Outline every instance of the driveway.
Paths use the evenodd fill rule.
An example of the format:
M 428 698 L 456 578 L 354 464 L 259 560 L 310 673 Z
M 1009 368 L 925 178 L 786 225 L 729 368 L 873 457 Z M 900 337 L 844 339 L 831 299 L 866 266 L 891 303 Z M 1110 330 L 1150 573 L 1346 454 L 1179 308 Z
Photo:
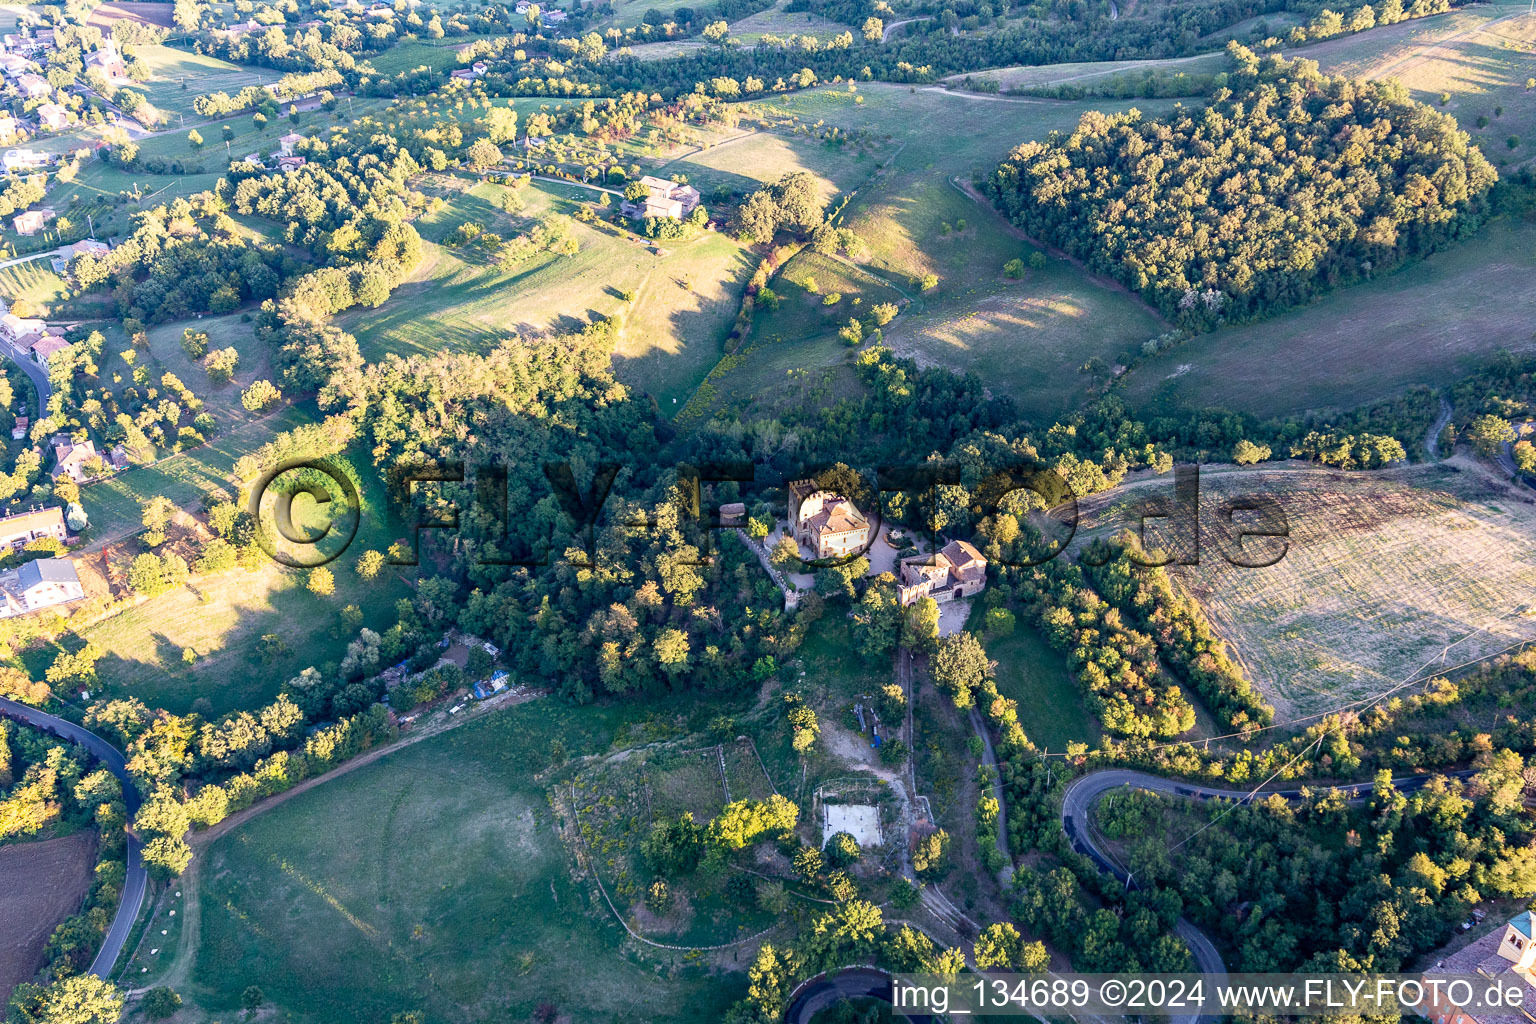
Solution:
M 4 716 L 50 733 L 83 747 L 121 782 L 130 822 L 139 807 L 140 797 L 127 772 L 123 754 L 103 738 L 77 725 L 6 698 L 0 698 L 0 715 Z M 107 978 L 119 957 L 142 907 L 147 889 L 147 874 L 142 864 L 140 842 L 130 831 L 127 837 L 127 873 L 120 906 L 89 972 L 101 978 Z

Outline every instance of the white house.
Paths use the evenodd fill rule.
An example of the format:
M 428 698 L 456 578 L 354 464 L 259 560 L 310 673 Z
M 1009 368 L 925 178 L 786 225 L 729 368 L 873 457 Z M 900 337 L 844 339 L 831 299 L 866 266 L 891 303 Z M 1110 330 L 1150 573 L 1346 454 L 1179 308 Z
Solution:
M 0 573 L 0 618 L 16 617 L 81 599 L 84 593 L 72 560 L 60 558 L 41 558 Z
M 51 537 L 63 542 L 67 536 L 67 528 L 62 507 L 34 508 L 26 512 L 17 513 L 0 518 L 0 548 L 19 549 L 35 540 Z
M 52 162 L 52 157 L 47 153 L 24 148 L 8 149 L 0 157 L 0 164 L 8 175 L 21 171 L 35 170 L 46 167 Z
M 55 212 L 50 208 L 44 207 L 24 212 L 13 219 L 13 225 L 18 234 L 25 236 L 35 235 L 42 230 L 46 223 L 54 218 Z
M 40 125 L 44 128 L 51 131 L 59 131 L 65 129 L 69 123 L 69 114 L 68 109 L 57 103 L 50 102 L 41 105 L 36 110 Z
M 55 479 L 65 475 L 79 483 L 89 478 L 86 468 L 88 463 L 101 458 L 92 441 L 88 439 L 76 445 L 63 436 L 55 439 L 54 449 L 56 464 L 50 475 Z
M 35 74 L 26 73 L 16 77 L 16 86 L 24 99 L 34 99 L 46 96 L 51 92 L 51 87 L 45 79 Z

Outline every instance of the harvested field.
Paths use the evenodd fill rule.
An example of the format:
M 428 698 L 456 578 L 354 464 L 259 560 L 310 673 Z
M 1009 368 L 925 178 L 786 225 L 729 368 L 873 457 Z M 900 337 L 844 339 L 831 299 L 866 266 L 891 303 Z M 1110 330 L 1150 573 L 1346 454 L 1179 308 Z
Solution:
M 1182 586 L 1200 601 L 1284 721 L 1362 702 L 1407 683 L 1399 692 L 1414 692 L 1412 683 L 1536 640 L 1536 493 L 1494 480 L 1473 463 L 1455 460 L 1435 466 L 1368 474 L 1331 473 L 1292 468 L 1205 475 L 1201 482 L 1202 541 L 1198 564 L 1171 569 Z M 1288 548 L 1279 562 L 1266 568 L 1233 567 L 1219 552 L 1217 524 L 1221 502 L 1243 493 L 1277 500 L 1288 523 Z M 1133 522 L 1137 500 L 1154 492 L 1126 490 L 1102 512 L 1085 516 L 1085 532 L 1098 533 L 1112 521 Z M 1170 480 L 1157 493 L 1172 493 Z
M 78 911 L 90 884 L 95 853 L 95 834 L 83 832 L 57 839 L 0 846 L 0 877 L 6 881 L 0 888 L 0 1006 L 7 1002 L 14 985 L 30 980 L 43 964 L 43 951 L 54 928 L 67 917 Z
M 91 26 L 109 30 L 112 22 L 123 20 L 168 27 L 173 26 L 173 16 L 174 4 L 170 3 L 145 2 L 143 3 L 108 3 L 98 6 L 92 13 L 87 23 Z

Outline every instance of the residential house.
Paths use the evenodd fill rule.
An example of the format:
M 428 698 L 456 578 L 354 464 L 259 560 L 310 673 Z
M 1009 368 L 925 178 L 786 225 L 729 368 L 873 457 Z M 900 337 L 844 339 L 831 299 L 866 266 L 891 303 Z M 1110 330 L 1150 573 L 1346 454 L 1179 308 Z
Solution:
M 489 67 L 485 61 L 477 61 L 467 68 L 457 69 L 451 73 L 451 77 L 462 80 L 471 80 L 483 76 Z
M 1478 975 L 1521 990 L 1521 1002 L 1506 1001 L 1506 1006 L 1499 1011 L 1471 1010 L 1440 1001 L 1445 998 L 1444 986 L 1427 986 L 1431 1000 L 1430 1009 L 1421 1012 L 1434 1024 L 1529 1024 L 1536 1019 L 1536 937 L 1536 923 L 1529 909 L 1510 919 L 1505 925 L 1438 962 L 1426 974 L 1426 981 L 1432 981 L 1435 974 Z
M 92 441 L 88 439 L 78 444 L 73 443 L 66 437 L 59 435 L 54 438 L 54 452 L 56 464 L 50 475 L 55 479 L 66 476 L 78 482 L 83 482 L 91 475 L 87 470 L 87 466 L 98 467 L 101 459 Z
M 793 481 L 789 487 L 789 520 L 796 541 L 812 549 L 816 558 L 834 558 L 855 554 L 865 549 L 872 535 L 871 523 L 848 498 L 830 491 L 820 489 L 812 479 Z
M 55 356 L 70 349 L 70 343 L 60 336 L 49 334 L 44 334 L 31 345 L 31 354 L 34 362 L 47 369 Z
M 648 195 L 640 201 L 626 201 L 621 204 L 621 212 L 627 217 L 634 219 L 654 217 L 681 220 L 693 211 L 700 202 L 700 193 L 690 186 L 650 176 L 640 178 L 640 183 L 646 187 Z
M 252 18 L 242 23 L 237 23 L 220 30 L 216 30 L 216 34 L 221 34 L 238 37 L 253 32 L 265 31 L 266 27 Z
M 85 56 L 85 64 L 88 72 L 92 67 L 100 70 L 111 81 L 125 80 L 128 76 L 125 62 L 115 43 L 109 39 L 102 42 L 101 47 Z
M 564 22 L 568 17 L 568 13 L 564 11 L 556 9 L 550 9 L 541 13 L 541 20 L 546 24 L 559 24 Z
M 295 171 L 304 166 L 307 162 L 305 157 L 299 156 L 280 156 L 277 161 L 277 166 L 279 170 L 285 173 L 290 173 Z
M 44 97 L 50 94 L 52 88 L 45 79 L 35 74 L 25 73 L 16 77 L 15 84 L 24 99 L 35 99 Z
M 40 558 L 0 573 L 0 618 L 8 618 L 30 613 L 82 599 L 84 592 L 72 560 L 64 558 Z
M 51 44 L 51 39 L 47 41 L 22 33 L 24 34 L 4 34 L 3 41 L 7 52 L 25 58 L 35 57 L 48 49 Z
M 306 140 L 306 136 L 298 133 L 287 133 L 278 140 L 279 144 L 279 153 L 283 156 L 293 156 L 296 146 Z
M 51 537 L 63 542 L 68 534 L 63 509 L 59 506 L 39 508 L 35 507 L 29 511 L 0 517 L 0 548 L 19 549 L 35 540 Z
M 55 214 L 51 208 L 44 207 L 24 212 L 13 219 L 13 225 L 18 234 L 25 236 L 34 235 L 41 231 L 46 223 L 54 218 Z
M 51 154 L 24 148 L 8 149 L 0 156 L 0 165 L 8 175 L 23 171 L 29 171 L 47 167 L 52 161 Z
M 248 153 L 243 158 L 243 162 L 255 165 L 259 167 L 264 166 L 264 161 L 259 153 Z
M 28 72 L 33 66 L 33 62 L 22 56 L 12 53 L 0 54 L 0 73 L 10 78 L 15 78 L 24 73 Z
M 0 316 L 0 336 L 13 347 L 24 350 L 46 330 L 46 323 L 41 319 L 19 317 L 13 313 L 8 312 Z
M 24 415 L 18 415 L 15 419 L 11 433 L 13 440 L 23 440 L 27 435 L 30 424 L 29 418 Z
M 987 560 L 969 543 L 961 540 L 952 540 L 933 556 L 919 556 L 902 560 L 897 591 L 901 606 L 908 606 L 926 596 L 940 603 L 973 596 L 985 588 Z
M 110 252 L 111 247 L 106 243 L 92 238 L 88 238 L 62 247 L 61 251 L 67 260 L 82 255 L 103 256 Z
M 532 0 L 518 0 L 515 6 L 515 13 L 521 16 L 526 14 L 533 5 Z
M 48 131 L 61 131 L 69 125 L 69 111 L 63 105 L 51 102 L 40 105 L 36 110 L 40 126 Z

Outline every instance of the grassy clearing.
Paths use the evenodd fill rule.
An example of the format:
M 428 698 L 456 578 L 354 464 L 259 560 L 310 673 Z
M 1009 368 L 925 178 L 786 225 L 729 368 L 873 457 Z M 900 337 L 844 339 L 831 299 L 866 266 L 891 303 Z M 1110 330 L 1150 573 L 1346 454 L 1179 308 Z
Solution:
M 1535 349 L 1536 298 L 1528 286 L 1536 267 L 1536 224 L 1502 221 L 1490 225 L 1475 239 L 1377 280 L 1335 293 L 1307 307 L 1258 323 L 1226 328 L 1194 339 L 1135 367 L 1128 379 L 1127 398 L 1134 404 L 1238 408 L 1262 416 L 1286 415 L 1312 409 L 1348 408 L 1397 393 L 1414 384 L 1436 385 L 1465 373 L 1500 348 L 1517 352 Z
M 340 610 L 353 603 L 364 612 L 364 624 L 383 630 L 393 621 L 393 601 L 410 593 L 407 582 L 412 569 L 389 568 L 375 580 L 364 582 L 352 571 L 357 556 L 366 549 L 382 550 L 393 540 L 381 481 L 361 471 L 363 511 L 357 533 L 346 554 L 329 565 L 335 577 L 335 595 L 320 598 L 306 588 L 308 572 L 264 560 L 254 572 L 234 570 L 152 598 L 80 632 L 82 637 L 107 652 L 97 667 L 103 691 L 140 697 L 148 704 L 184 713 L 200 697 L 209 699 L 215 712 L 254 707 L 272 699 L 283 683 L 305 667 L 339 662 L 355 632 L 342 630 Z M 50 664 L 58 649 L 44 646 L 26 654 L 28 665 L 38 672 Z M 115 562 L 127 562 L 140 550 L 132 540 L 109 553 Z M 259 640 L 268 634 L 282 638 L 286 651 L 266 654 Z M 190 649 L 197 659 L 191 666 L 183 662 L 183 652 Z M 366 457 L 353 454 L 352 464 L 361 468 Z M 123 479 L 146 470 L 135 470 L 113 479 Z M 87 496 L 104 483 L 86 489 Z
M 744 988 L 742 975 L 712 976 L 683 962 L 664 972 L 634 959 L 619 927 L 585 882 L 575 882 L 546 796 L 548 752 L 557 741 L 571 756 L 604 749 L 630 708 L 572 710 L 538 700 L 494 715 L 415 745 L 294 799 L 217 841 L 203 863 L 201 939 L 186 996 L 213 1016 L 235 1013 L 245 986 L 260 985 L 270 1003 L 293 1022 L 373 1023 L 405 1009 L 420 1010 L 429 1021 L 524 1020 L 542 1002 L 552 1002 L 573 1020 L 715 1021 Z
M 1211 476 L 1202 482 L 1202 504 L 1212 509 L 1236 494 L 1265 494 L 1279 501 L 1289 524 L 1288 552 L 1275 566 L 1258 569 L 1235 568 L 1207 545 L 1199 565 L 1178 570 L 1180 584 L 1199 599 L 1282 719 L 1325 711 L 1536 638 L 1536 620 L 1527 613 L 1536 602 L 1536 509 L 1506 484 L 1488 478 L 1469 462 L 1379 474 L 1345 474 L 1285 470 Z
M 1062 752 L 1070 742 L 1084 742 L 1092 746 L 1099 737 L 1098 723 L 1084 706 L 1081 690 L 1073 680 L 1061 654 L 1049 646 L 1040 633 L 1022 624 L 1012 635 L 984 641 L 989 657 L 997 662 L 996 676 L 999 692 L 1018 703 L 1020 722 L 1031 742 L 1045 749 Z
M 65 281 L 54 271 L 48 258 L 41 257 L 34 260 L 0 269 L 0 296 L 11 302 L 20 299 L 45 307 L 65 297 L 69 289 Z
M 190 506 L 215 487 L 229 487 L 231 471 L 238 457 L 254 452 L 278 433 L 315 420 L 314 412 L 303 407 L 292 406 L 239 426 L 194 449 L 166 457 L 153 464 L 130 469 L 82 488 L 82 503 L 92 523 L 87 539 L 117 537 L 137 530 L 144 502 L 154 495 L 164 495 L 180 506 Z
M 149 65 L 153 75 L 144 83 L 125 86 L 143 93 L 154 106 L 172 116 L 171 127 L 176 126 L 179 117 L 193 123 L 204 120 L 193 111 L 193 101 L 200 94 L 222 91 L 232 95 L 249 85 L 261 85 L 279 80 L 282 73 L 271 69 L 236 65 L 219 58 L 161 45 L 135 47 L 135 56 Z
M 417 224 L 427 242 L 423 264 L 378 310 L 354 310 L 337 321 L 357 336 L 366 357 L 485 349 L 514 333 L 577 329 L 595 317 L 625 312 L 625 328 L 614 353 L 619 378 L 655 396 L 666 411 L 673 411 L 720 356 L 720 346 L 753 265 L 744 249 L 723 235 L 709 234 L 671 244 L 659 256 L 634 236 L 611 225 L 570 223 L 582 249 L 572 257 L 539 256 L 504 272 L 478 252 L 441 244 L 462 222 L 475 221 L 507 238 L 525 228 L 532 215 L 570 215 L 598 194 L 589 190 L 540 182 L 522 190 L 529 208 L 514 219 L 496 205 L 504 187 L 481 183 Z
M 1068 262 L 1052 260 L 1020 281 L 1003 277 L 1003 264 L 1033 251 L 1006 224 L 949 182 L 989 169 L 1017 143 L 1074 125 L 1082 112 L 1104 104 L 976 99 L 935 90 L 866 85 L 851 93 L 845 88 L 815 89 L 766 103 L 770 116 L 787 129 L 823 124 L 865 131 L 888 147 L 875 154 L 882 166 L 847 208 L 842 221 L 869 247 L 857 260 L 872 277 L 862 289 L 895 287 L 916 298 L 915 279 L 934 273 L 940 283 L 892 324 L 885 334 L 893 348 L 922 362 L 977 372 L 995 389 L 1014 395 L 1026 412 L 1052 416 L 1080 398 L 1079 366 L 1093 354 L 1110 361 L 1159 331 L 1156 320 L 1131 297 L 1091 281 Z M 789 370 L 806 370 L 834 396 L 848 387 L 847 350 L 827 331 L 798 336 L 773 330 L 769 319 L 757 337 L 783 336 L 788 344 L 759 344 L 721 383 L 720 392 L 742 402 L 782 384 Z M 967 132 L 956 135 L 955 123 L 966 123 Z
M 789 12 L 784 9 L 785 5 L 782 1 L 774 6 L 731 24 L 731 37 L 744 44 L 758 42 L 764 35 L 773 35 L 783 38 L 793 34 L 827 40 L 843 32 L 852 31 L 849 26 L 809 12 Z
M 680 173 L 701 192 L 707 205 L 713 192 L 722 188 L 742 195 L 789 173 L 806 171 L 816 179 L 824 200 L 859 186 L 874 173 L 881 154 L 878 150 L 872 155 L 852 145 L 837 146 L 808 135 L 757 132 L 749 134 L 729 136 L 721 140 L 706 139 L 706 148 L 667 161 L 649 172 L 666 178 Z
M 1525 81 L 1536 74 L 1536 17 L 1529 13 L 1529 4 L 1488 4 L 1316 44 L 1298 52 L 1317 61 L 1324 72 L 1363 79 L 1397 79 L 1418 100 L 1450 113 L 1496 166 L 1511 166 L 1529 161 L 1536 152 L 1536 91 L 1526 90 Z M 1522 140 L 1514 149 L 1507 144 L 1510 135 Z

